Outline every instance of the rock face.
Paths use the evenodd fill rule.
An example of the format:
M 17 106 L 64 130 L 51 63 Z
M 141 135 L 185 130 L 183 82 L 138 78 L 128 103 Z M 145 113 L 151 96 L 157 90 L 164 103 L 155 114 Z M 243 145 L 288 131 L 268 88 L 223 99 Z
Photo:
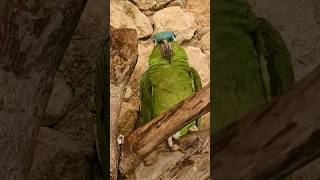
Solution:
M 128 1 L 118 1 L 114 0 L 110 1 L 110 25 L 116 28 L 132 28 L 137 30 L 138 36 L 140 38 L 146 37 L 152 34 L 153 30 L 152 26 L 147 16 L 140 12 L 140 10 L 132 3 Z
M 50 99 L 48 104 L 46 108 L 45 115 L 41 123 L 42 126 L 48 126 L 58 123 L 61 118 L 64 114 L 68 105 L 68 104 L 72 97 L 72 90 L 70 86 L 66 83 L 64 79 L 60 73 L 58 73 L 55 78 L 54 81 L 54 85 Z
M 163 7 L 172 1 L 173 0 L 131 0 L 139 9 L 144 10 L 155 10 Z
M 30 180 L 54 180 L 75 179 L 84 180 L 93 179 L 94 175 L 97 179 L 99 173 L 95 173 L 93 170 L 97 164 L 94 165 L 95 153 L 94 149 L 95 141 L 92 128 L 96 122 L 95 115 L 95 71 L 96 61 L 100 51 L 102 42 L 104 35 L 105 26 L 104 22 L 105 18 L 104 13 L 106 5 L 106 1 L 102 0 L 88 0 L 87 4 L 75 32 L 72 37 L 69 46 L 59 67 L 59 71 L 56 75 L 57 82 L 54 88 L 52 96 L 54 96 L 55 92 L 59 92 L 60 100 L 52 97 L 47 109 L 47 113 L 56 109 L 55 114 L 59 114 L 59 122 L 55 123 L 48 128 L 41 128 L 35 151 L 34 164 L 30 176 Z M 72 98 L 68 95 L 71 87 Z
M 194 33 L 197 29 L 197 24 L 195 19 L 193 15 L 190 13 L 184 11 L 178 6 L 174 6 L 172 7 L 168 7 L 159 11 L 158 11 L 153 15 L 153 19 L 155 24 L 154 34 L 155 33 L 162 31 L 172 31 L 176 34 L 177 38 L 177 41 L 180 43 L 189 40 L 193 37 Z
M 208 57 L 203 53 L 202 52 L 200 48 L 189 46 L 188 45 L 185 49 L 186 52 L 188 57 L 188 61 L 190 65 L 196 69 L 200 76 L 202 81 L 203 86 L 207 84 L 210 80 L 210 68 L 209 57 Z
M 210 26 L 210 0 L 200 0 L 202 1 L 196 0 L 187 0 L 186 3 L 186 8 L 185 6 L 186 11 L 191 12 L 196 18 L 201 28 Z
M 39 131 L 33 164 L 30 173 L 30 179 L 35 180 L 71 180 L 69 179 L 86 180 L 89 176 L 89 167 L 86 161 L 85 154 L 78 145 L 63 135 L 63 134 L 49 128 L 43 127 Z

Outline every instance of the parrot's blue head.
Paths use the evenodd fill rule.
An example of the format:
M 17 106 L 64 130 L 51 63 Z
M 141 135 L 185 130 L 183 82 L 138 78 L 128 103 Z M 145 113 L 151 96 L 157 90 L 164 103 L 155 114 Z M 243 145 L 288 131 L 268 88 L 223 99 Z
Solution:
M 159 44 L 161 48 L 161 53 L 163 56 L 164 57 L 170 61 L 171 57 L 173 53 L 172 51 L 172 47 L 171 42 L 174 41 L 175 41 L 176 37 L 174 33 L 170 31 L 163 31 L 165 32 L 160 32 L 154 35 L 154 38 L 153 38 L 155 45 Z

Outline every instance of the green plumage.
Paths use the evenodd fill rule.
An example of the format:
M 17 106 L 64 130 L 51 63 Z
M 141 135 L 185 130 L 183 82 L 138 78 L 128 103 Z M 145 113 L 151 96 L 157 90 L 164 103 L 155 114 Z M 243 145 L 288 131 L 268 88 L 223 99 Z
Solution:
M 214 30 L 215 45 L 214 50 L 214 64 L 211 70 L 214 75 L 214 80 L 212 83 L 212 90 L 214 94 L 214 102 L 212 107 L 214 112 L 213 132 L 230 124 L 240 116 L 266 103 L 273 97 L 281 94 L 294 84 L 294 77 L 289 53 L 285 44 L 280 35 L 266 20 L 256 17 L 249 7 L 247 1 L 243 0 L 217 0 L 215 7 Z
M 145 73 L 142 76 L 140 83 L 140 99 L 141 113 L 142 115 L 141 120 L 142 124 L 146 123 L 175 105 L 187 97 L 193 94 L 201 88 L 201 82 L 200 78 L 198 74 L 193 68 L 188 65 L 186 53 L 182 47 L 176 42 L 172 42 L 172 47 L 173 55 L 170 61 L 170 63 L 166 58 L 162 57 L 160 50 L 160 45 L 155 46 L 149 58 L 149 67 Z M 189 127 L 197 123 L 197 119 L 179 131 L 182 136 L 188 133 L 188 127 Z
M 214 74 L 211 91 L 213 95 L 211 110 L 213 113 L 211 134 L 229 125 L 243 115 L 267 103 L 272 97 L 280 95 L 294 84 L 294 75 L 289 53 L 285 43 L 275 28 L 263 18 L 258 18 L 250 9 L 247 0 L 216 0 L 214 7 L 213 29 L 214 47 L 214 57 L 210 72 Z

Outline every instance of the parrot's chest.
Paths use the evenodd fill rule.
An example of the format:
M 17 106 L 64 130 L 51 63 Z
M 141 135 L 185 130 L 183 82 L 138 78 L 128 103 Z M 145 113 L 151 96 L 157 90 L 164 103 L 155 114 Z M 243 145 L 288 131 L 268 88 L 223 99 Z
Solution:
M 173 106 L 185 98 L 193 94 L 192 83 L 188 72 L 182 68 L 170 67 L 162 67 L 157 70 L 153 71 L 150 76 L 152 88 L 153 104 L 154 109 L 156 115 L 157 115 L 169 108 Z

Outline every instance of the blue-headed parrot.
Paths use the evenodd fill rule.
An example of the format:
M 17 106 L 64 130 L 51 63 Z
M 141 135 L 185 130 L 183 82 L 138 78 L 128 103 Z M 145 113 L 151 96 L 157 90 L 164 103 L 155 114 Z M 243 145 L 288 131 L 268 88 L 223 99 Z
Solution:
M 149 66 L 142 76 L 140 82 L 140 100 L 141 124 L 145 124 L 175 105 L 187 97 L 190 96 L 202 88 L 201 80 L 199 75 L 195 69 L 190 66 L 189 67 L 187 54 L 180 44 L 176 42 L 174 33 L 169 31 L 161 32 L 154 35 L 154 41 L 155 45 L 149 58 Z M 186 135 L 190 131 L 198 131 L 200 119 L 195 119 L 189 124 L 177 132 L 171 137 L 168 138 L 168 143 L 171 148 L 173 144 L 171 138 L 177 139 L 182 136 Z

